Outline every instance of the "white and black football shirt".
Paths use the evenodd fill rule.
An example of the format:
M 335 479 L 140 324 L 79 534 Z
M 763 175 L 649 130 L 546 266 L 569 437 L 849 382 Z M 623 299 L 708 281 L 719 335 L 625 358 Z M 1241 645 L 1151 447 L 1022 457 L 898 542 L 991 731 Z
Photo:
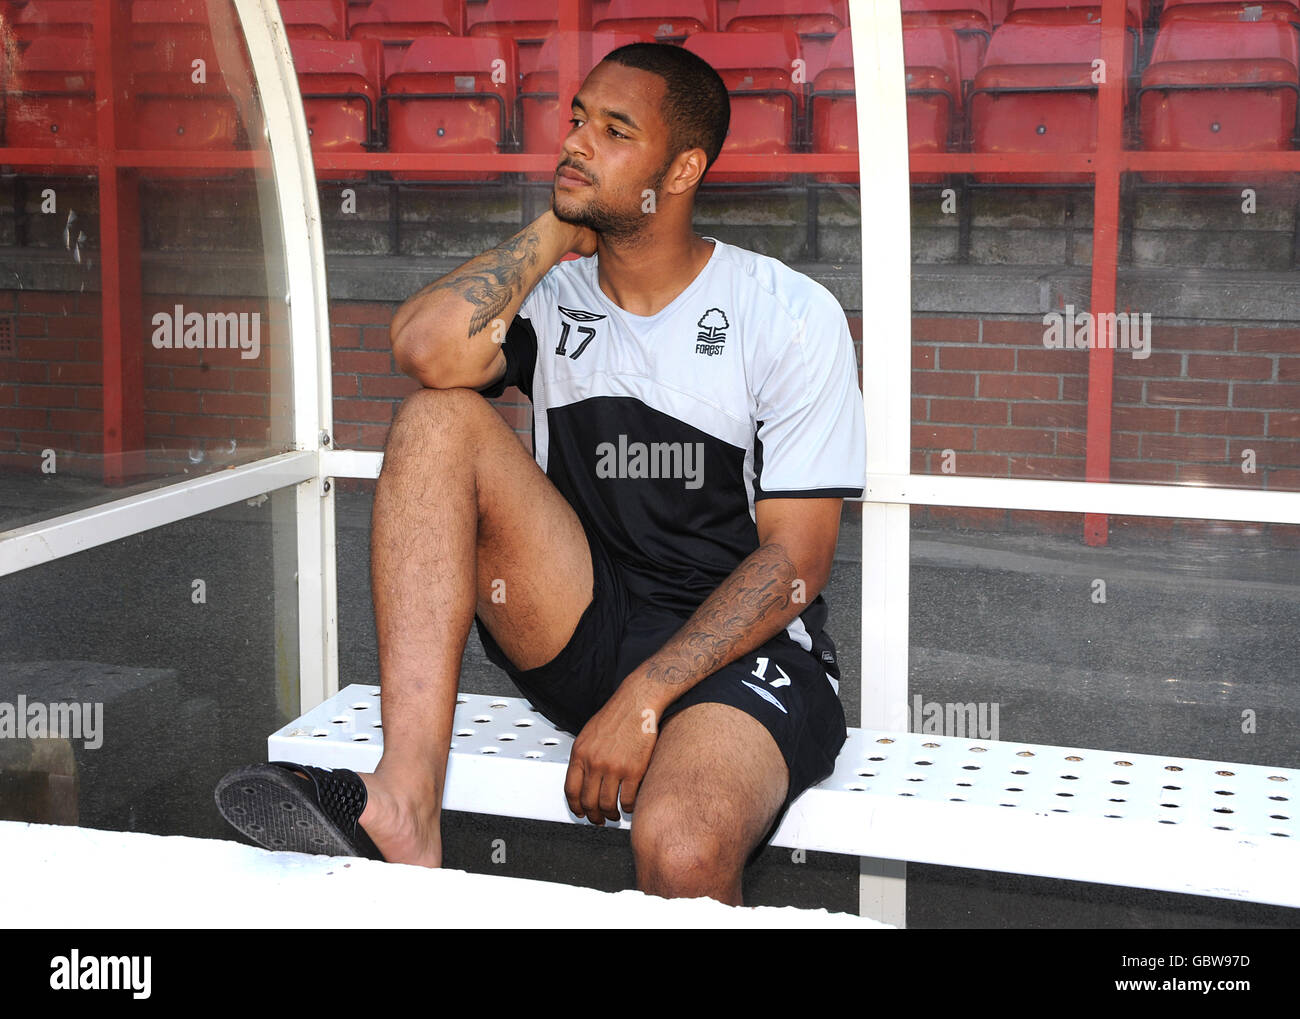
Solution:
M 694 281 L 664 309 L 650 317 L 627 313 L 600 291 L 596 256 L 559 262 L 527 296 L 504 341 L 507 369 L 502 380 L 482 392 L 491 398 L 514 384 L 532 399 L 535 460 L 620 567 L 633 596 L 688 617 L 758 545 L 754 503 L 765 498 L 860 497 L 865 488 L 865 422 L 854 351 L 843 309 L 823 286 L 774 259 L 714 240 L 712 256 Z M 809 651 L 827 616 L 820 595 L 787 628 L 792 639 Z

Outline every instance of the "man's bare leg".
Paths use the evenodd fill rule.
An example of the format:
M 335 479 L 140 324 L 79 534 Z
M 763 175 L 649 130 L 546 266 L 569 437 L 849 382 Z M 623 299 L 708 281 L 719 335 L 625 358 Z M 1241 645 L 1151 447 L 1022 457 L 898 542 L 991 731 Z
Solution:
M 379 655 L 384 754 L 374 774 L 363 776 L 370 798 L 359 821 L 388 861 L 435 866 L 441 865 L 440 811 L 462 655 L 476 608 L 505 653 L 523 670 L 547 663 L 567 644 L 593 593 L 590 551 L 580 521 L 502 419 L 482 396 L 467 389 L 421 390 L 404 401 L 390 430 L 372 516 L 372 582 Z M 494 583 L 504 595 L 504 602 L 493 601 Z
M 696 703 L 668 720 L 661 732 L 632 816 L 631 842 L 635 858 L 638 887 L 645 892 L 665 897 L 711 897 L 732 905 L 742 905 L 741 875 L 747 858 L 776 817 L 787 791 L 788 771 L 783 755 L 768 730 L 755 718 L 726 703 Z

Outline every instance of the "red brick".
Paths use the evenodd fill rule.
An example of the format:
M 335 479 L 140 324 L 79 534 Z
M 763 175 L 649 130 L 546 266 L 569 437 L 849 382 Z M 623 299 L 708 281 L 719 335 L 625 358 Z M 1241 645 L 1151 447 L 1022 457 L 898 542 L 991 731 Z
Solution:
M 77 396 L 76 403 L 79 408 L 102 408 L 103 404 L 103 394 L 101 389 L 97 387 L 95 388 L 81 388 L 77 390 Z
M 145 394 L 144 405 L 149 411 L 170 413 L 197 414 L 201 412 L 203 393 L 197 390 L 148 390 Z
M 387 327 L 399 306 L 399 302 L 351 302 L 330 304 L 329 317 L 331 325 L 340 324 L 382 325 Z
M 100 364 L 80 362 L 65 362 L 51 365 L 50 381 L 58 383 L 71 384 L 97 385 L 101 384 L 103 376 L 103 368 Z
M 78 451 L 82 453 L 99 454 L 103 454 L 103 437 L 101 433 L 94 433 L 93 432 L 80 434 L 76 440 L 76 446 Z
M 56 410 L 51 415 L 51 427 L 58 431 L 74 433 L 85 432 L 102 432 L 103 426 L 103 414 L 93 410 Z
M 1214 380 L 1267 380 L 1273 378 L 1273 360 L 1265 357 L 1250 357 L 1226 355 L 1189 355 L 1187 377 Z
M 1173 433 L 1178 431 L 1177 424 L 1178 412 L 1172 409 L 1131 406 L 1117 406 L 1112 409 L 1112 429 L 1125 431 L 1144 432 L 1162 432 Z
M 58 338 L 88 339 L 102 335 L 102 328 L 97 317 L 73 315 L 58 317 L 50 317 L 46 323 L 46 335 Z
M 18 307 L 21 311 L 61 315 L 72 313 L 76 310 L 76 294 L 66 293 L 24 290 L 19 293 Z
M 1082 426 L 1076 429 L 1060 431 L 1056 433 L 1056 452 L 1060 455 L 1072 457 L 1084 457 L 1086 453 L 1086 432 Z
M 1300 438 L 1300 413 L 1269 412 L 1268 416 L 1267 434 L 1271 437 L 1277 437 Z
M 171 388 L 186 389 L 230 390 L 233 376 L 229 369 L 214 369 L 204 365 L 199 367 L 173 366 L 170 370 L 170 384 Z
M 1011 528 L 1015 530 L 1033 533 L 1046 533 L 1062 535 L 1077 535 L 1082 533 L 1083 523 L 1083 515 L 1079 513 L 1057 512 L 1026 510 L 1009 510 Z
M 982 324 L 981 342 L 985 344 L 1002 345 L 1010 344 L 1034 346 L 1042 348 L 1045 328 L 1040 318 L 1032 321 L 1018 320 L 999 320 L 985 319 Z
M 1001 530 L 1005 528 L 1007 511 L 999 509 L 953 507 L 929 507 L 930 522 L 940 526 L 977 529 L 978 530 Z
M 1085 461 L 1080 458 L 1046 457 L 1011 457 L 1009 467 L 1010 476 L 1014 478 L 1037 478 L 1041 479 L 1079 481 L 1084 480 L 1085 468 Z
M 1058 428 L 1084 428 L 1086 421 L 1086 406 L 1082 404 L 1066 404 L 1055 402 L 1030 403 L 1011 403 L 1011 422 L 1013 426 L 1021 426 Z
M 935 365 L 935 358 L 936 348 L 929 346 L 914 345 L 912 347 L 912 368 L 918 370 L 933 369 Z
M 861 316 L 846 316 L 846 319 L 850 333 L 852 339 L 856 345 L 861 343 L 863 335 L 862 320 Z
M 171 436 L 174 428 L 174 420 L 169 414 L 154 414 L 146 411 L 143 416 L 146 435 L 157 436 Z
M 7 427 L 25 430 L 36 429 L 43 429 L 48 426 L 49 412 L 45 408 L 30 407 L 18 409 L 6 409 L 4 417 L 4 422 Z
M 953 456 L 954 473 L 961 476 L 984 477 L 1008 477 L 1008 457 L 1004 455 L 992 455 L 987 453 L 959 452 Z M 932 473 L 942 473 L 942 455 L 931 455 Z
M 1276 547 L 1285 548 L 1300 548 L 1300 525 L 1270 524 L 1268 532 L 1271 544 Z
M 41 383 L 49 380 L 49 373 L 51 366 L 57 371 L 62 365 L 49 366 L 41 362 L 6 361 L 0 361 L 0 371 L 6 382 L 18 384 L 27 383 Z M 62 381 L 60 378 L 54 381 Z
M 265 370 L 237 370 L 232 370 L 231 377 L 230 390 L 234 392 L 249 393 L 270 393 L 271 377 L 270 372 Z
M 100 340 L 83 340 L 76 343 L 76 360 L 86 362 L 100 362 L 103 358 L 103 346 Z
M 363 345 L 368 349 L 375 350 L 391 351 L 392 345 L 388 327 L 367 327 L 364 331 Z
M 361 395 L 367 397 L 382 397 L 402 399 L 421 389 L 421 385 L 415 380 L 406 376 L 359 376 Z
M 232 438 L 244 440 L 265 441 L 269 434 L 269 423 L 264 420 L 226 417 L 186 416 L 177 415 L 174 419 L 174 436 L 193 436 L 226 440 Z
M 990 428 L 980 427 L 976 434 L 976 447 L 983 452 L 1025 452 L 1050 453 L 1055 451 L 1055 433 L 1049 430 L 1025 428 Z
M 975 424 L 1004 425 L 1009 421 L 1009 406 L 1006 402 L 945 399 L 931 399 L 929 417 L 931 421 Z
M 77 356 L 77 342 L 70 340 L 53 340 L 41 338 L 26 338 L 18 337 L 15 344 L 17 359 L 22 360 L 53 362 L 73 362 L 79 360 Z
M 1152 349 L 1161 351 L 1182 350 L 1203 350 L 1228 352 L 1233 350 L 1233 328 L 1229 326 L 1172 326 L 1155 323 L 1152 329 Z
M 1300 407 L 1300 384 L 1286 383 L 1279 384 L 1263 383 L 1237 383 L 1233 385 L 1232 404 L 1236 407 L 1274 408 L 1286 410 L 1294 410 Z
M 394 403 L 387 401 L 355 400 L 334 400 L 334 414 L 342 420 L 352 421 L 391 422 L 395 407 Z
M 912 388 L 914 393 L 922 395 L 951 396 L 974 396 L 975 384 L 975 376 L 971 374 L 950 372 L 914 372 L 912 378 Z
M 1137 459 L 1140 455 L 1139 450 L 1142 436 L 1128 432 L 1114 432 L 1111 437 L 1111 457 L 1118 459 Z M 1063 448 L 1058 451 L 1071 455 L 1086 456 L 1085 449 L 1076 449 L 1071 443 L 1068 449 Z
M 983 398 L 1056 401 L 1060 395 L 1060 382 L 1056 377 L 1038 375 L 996 374 L 979 374 L 979 395 Z
M 1115 377 L 1129 377 L 1133 376 L 1179 378 L 1183 377 L 1183 355 L 1175 353 L 1154 353 L 1144 359 L 1135 359 L 1128 356 L 1115 356 L 1113 369 Z M 1188 372 L 1193 376 L 1197 373 Z
M 38 315 L 20 316 L 15 317 L 14 335 L 18 337 L 42 337 L 46 335 L 47 317 Z
M 207 414 L 266 417 L 269 413 L 269 399 L 263 395 L 238 394 L 210 392 L 203 394 L 203 412 Z
M 7 311 L 17 310 L 17 298 L 18 292 L 10 290 L 8 291 L 0 291 L 0 310 Z
M 1290 491 L 1300 491 L 1300 470 L 1288 469 L 1268 470 L 1266 482 L 1269 490 Z
M 72 387 L 60 386 L 24 386 L 19 389 L 17 402 L 22 406 L 70 407 L 75 406 L 75 391 Z
M 1179 465 L 1172 462 L 1156 462 L 1137 460 L 1113 460 L 1110 469 L 1111 480 L 1128 482 L 1149 483 L 1170 483 L 1176 481 Z
M 365 424 L 337 423 L 335 427 L 334 444 L 336 448 L 382 450 L 389 430 L 388 426 Z
M 1147 434 L 1142 437 L 1142 457 L 1154 460 L 1172 460 L 1202 462 L 1223 462 L 1227 454 L 1227 440 L 1220 437 L 1204 437 L 1173 435 L 1155 435 Z
M 1222 487 L 1262 489 L 1264 485 L 1262 473 L 1252 474 L 1244 474 L 1238 467 L 1201 464 L 1184 464 L 1179 467 L 1178 479 L 1181 483 Z
M 913 421 L 923 421 L 927 419 L 928 413 L 928 400 L 913 397 L 911 401 L 911 416 Z
M 1198 406 L 1226 406 L 1228 399 L 1228 387 L 1227 383 L 1194 382 L 1152 381 L 1147 384 L 1147 398 L 1149 402 Z
M 912 442 L 913 448 L 967 450 L 974 449 L 974 430 L 968 427 L 940 426 L 912 426 Z
M 922 451 L 912 450 L 910 456 L 910 465 L 911 473 L 918 474 L 926 474 L 930 473 L 929 460 L 929 455 Z
M 946 371 L 1013 371 L 1015 367 L 1017 351 L 1009 348 L 971 346 L 973 347 L 939 347 L 939 367 Z
M 914 339 L 921 339 L 928 342 L 949 343 L 973 343 L 979 339 L 979 324 L 977 320 L 965 318 L 931 318 L 914 316 L 912 320 L 912 335 Z
M 332 349 L 336 350 L 349 349 L 354 349 L 358 350 L 362 348 L 362 332 L 361 327 L 354 325 L 340 325 L 336 324 L 331 326 L 330 332 Z
M 1238 327 L 1236 349 L 1242 352 L 1265 352 L 1285 354 L 1300 354 L 1300 329 L 1290 328 L 1250 328 Z
M 1237 411 L 1204 411 L 1184 410 L 1178 412 L 1178 427 L 1163 430 L 1176 431 L 1182 434 L 1200 434 L 1242 436 L 1260 436 L 1264 434 L 1265 415 L 1260 413 Z
M 1016 371 L 1059 375 L 1066 374 L 1085 375 L 1088 367 L 1087 351 L 1081 351 L 1061 349 L 1021 349 L 1016 351 Z
M 377 375 L 390 375 L 396 373 L 390 354 L 375 352 L 359 352 L 335 351 L 332 358 L 334 372 L 342 372 Z
M 334 373 L 332 377 L 332 391 L 335 398 L 344 397 L 354 397 L 361 394 L 359 377 L 353 374 Z M 380 376 L 369 376 L 366 378 L 384 378 Z
M 1295 382 L 1300 381 L 1300 357 L 1280 357 L 1278 363 L 1277 380 L 1281 382 Z
M 1112 404 L 1144 405 L 1146 401 L 1146 381 L 1136 378 L 1119 378 L 1112 379 Z M 1069 377 L 1063 380 L 1064 399 L 1086 400 L 1088 391 L 1087 379 Z
M 1234 463 L 1239 463 L 1244 450 L 1251 449 L 1255 452 L 1257 468 L 1261 470 L 1267 467 L 1300 466 L 1300 442 L 1294 442 L 1242 439 L 1234 439 L 1229 442 L 1229 459 Z
M 1126 533 L 1139 534 L 1146 532 L 1164 533 L 1175 529 L 1177 521 L 1173 518 L 1161 517 L 1127 516 L 1110 516 L 1110 522 L 1112 534 Z

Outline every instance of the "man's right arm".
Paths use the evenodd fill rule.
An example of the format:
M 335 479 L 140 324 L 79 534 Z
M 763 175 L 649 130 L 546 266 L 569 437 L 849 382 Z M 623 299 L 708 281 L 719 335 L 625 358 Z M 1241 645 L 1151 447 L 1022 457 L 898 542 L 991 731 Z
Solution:
M 482 389 L 499 380 L 507 368 L 502 346 L 507 331 L 523 302 L 545 273 L 570 251 L 585 255 L 594 254 L 596 237 L 590 230 L 559 221 L 549 210 L 522 231 L 500 245 L 480 255 L 415 294 L 397 310 L 390 325 L 390 337 L 397 367 L 426 387 L 441 389 L 460 387 Z

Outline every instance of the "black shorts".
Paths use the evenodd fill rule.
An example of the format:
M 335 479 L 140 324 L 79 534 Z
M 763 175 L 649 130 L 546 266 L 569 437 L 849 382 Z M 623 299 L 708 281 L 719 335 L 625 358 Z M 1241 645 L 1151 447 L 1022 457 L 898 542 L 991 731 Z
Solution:
M 514 667 L 477 615 L 474 622 L 488 659 L 508 673 L 525 697 L 557 727 L 577 736 L 588 720 L 608 701 L 625 677 L 664 645 L 684 625 L 684 617 L 633 599 L 601 542 L 588 534 L 593 567 L 593 596 L 567 645 L 547 664 L 527 671 Z M 709 702 L 730 704 L 757 719 L 771 733 L 786 762 L 789 774 L 787 794 L 776 819 L 752 855 L 771 839 L 789 807 L 800 794 L 829 775 L 847 735 L 844 709 L 819 655 L 834 648 L 827 636 L 819 635 L 815 653 L 803 649 L 783 631 L 773 639 L 695 685 L 666 709 L 658 722 L 660 730 L 679 712 L 694 704 Z

